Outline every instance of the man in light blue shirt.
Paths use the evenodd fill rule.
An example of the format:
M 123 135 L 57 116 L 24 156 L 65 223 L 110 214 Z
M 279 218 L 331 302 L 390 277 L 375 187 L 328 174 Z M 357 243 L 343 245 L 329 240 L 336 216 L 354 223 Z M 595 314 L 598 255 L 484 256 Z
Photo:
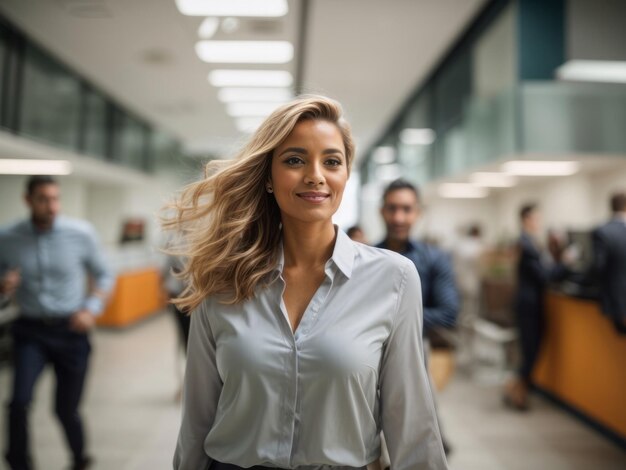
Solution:
M 95 324 L 95 317 L 102 312 L 106 295 L 112 288 L 113 278 L 103 259 L 93 228 L 85 222 L 59 216 L 60 206 L 60 189 L 53 177 L 35 176 L 29 179 L 25 198 L 31 213 L 31 218 L 0 229 L 0 306 L 14 299 L 20 311 L 20 316 L 14 326 L 14 376 L 12 397 L 9 407 L 9 432 L 6 458 L 13 470 L 28 470 L 32 468 L 29 455 L 27 413 L 35 383 L 47 363 L 53 364 L 57 378 L 55 410 L 64 430 L 74 461 L 72 468 L 76 470 L 88 468 L 92 459 L 86 456 L 83 430 L 78 408 L 86 374 L 90 347 L 88 333 Z

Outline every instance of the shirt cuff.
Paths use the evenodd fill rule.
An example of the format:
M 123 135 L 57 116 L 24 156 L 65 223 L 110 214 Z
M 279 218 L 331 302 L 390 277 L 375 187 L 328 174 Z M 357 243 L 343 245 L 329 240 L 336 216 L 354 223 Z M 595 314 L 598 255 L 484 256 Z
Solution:
M 102 299 L 96 296 L 89 296 L 86 300 L 83 307 L 95 316 L 99 316 L 104 309 L 104 303 Z

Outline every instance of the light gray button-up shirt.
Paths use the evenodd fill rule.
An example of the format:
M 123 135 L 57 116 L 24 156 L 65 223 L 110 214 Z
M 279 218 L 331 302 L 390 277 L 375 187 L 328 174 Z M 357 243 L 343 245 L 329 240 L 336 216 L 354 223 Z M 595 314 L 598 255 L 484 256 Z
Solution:
M 112 287 L 114 280 L 105 262 L 92 227 L 87 222 L 58 216 L 55 220 L 51 229 L 44 232 L 38 232 L 30 220 L 25 220 L 0 230 L 0 277 L 9 270 L 20 269 L 21 282 L 16 293 L 16 300 L 23 317 L 57 317 L 68 316 L 82 309 L 87 309 L 95 315 L 102 313 L 103 303 L 100 297 L 87 295 L 87 275 L 91 273 L 96 289 L 107 293 Z
M 213 459 L 245 467 L 256 465 L 285 468 L 364 467 L 380 456 L 380 429 L 385 433 L 393 470 L 447 469 L 422 350 L 422 308 L 420 282 L 414 264 L 401 255 L 353 242 L 339 229 L 334 251 L 325 268 L 326 277 L 309 304 L 296 331 L 292 333 L 282 296 L 284 289 L 282 256 L 277 266 L 275 280 L 249 300 L 234 306 L 221 304 L 217 298 L 207 298 L 192 315 L 184 391 L 182 422 L 174 460 L 175 470 L 206 470 Z

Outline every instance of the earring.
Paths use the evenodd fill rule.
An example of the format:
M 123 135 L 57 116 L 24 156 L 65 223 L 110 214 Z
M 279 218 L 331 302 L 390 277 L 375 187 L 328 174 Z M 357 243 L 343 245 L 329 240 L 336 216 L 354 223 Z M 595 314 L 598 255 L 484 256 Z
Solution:
M 272 186 L 268 185 L 267 184 L 266 189 L 268 193 L 273 193 L 273 189 Z

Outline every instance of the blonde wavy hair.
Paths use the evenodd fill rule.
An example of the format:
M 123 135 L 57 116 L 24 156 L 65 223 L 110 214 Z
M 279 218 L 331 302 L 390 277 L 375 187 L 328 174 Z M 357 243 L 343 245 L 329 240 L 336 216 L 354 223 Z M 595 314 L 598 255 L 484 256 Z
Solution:
M 341 105 L 336 101 L 323 96 L 309 95 L 299 97 L 277 109 L 260 126 L 233 160 L 211 161 L 205 166 L 205 178 L 185 187 L 174 202 L 167 206 L 166 216 L 162 217 L 163 229 L 175 231 L 178 236 L 167 252 L 185 259 L 184 267 L 178 275 L 185 282 L 186 288 L 174 302 L 182 311 L 192 311 L 208 296 L 219 294 L 222 303 L 235 304 L 251 298 L 257 288 L 267 283 L 276 264 L 281 234 L 281 217 L 279 208 L 273 195 L 267 192 L 266 185 L 270 178 L 273 152 L 289 135 L 298 123 L 305 120 L 324 120 L 336 125 L 341 134 L 344 145 L 348 172 L 351 167 L 355 148 L 349 125 L 344 120 Z

